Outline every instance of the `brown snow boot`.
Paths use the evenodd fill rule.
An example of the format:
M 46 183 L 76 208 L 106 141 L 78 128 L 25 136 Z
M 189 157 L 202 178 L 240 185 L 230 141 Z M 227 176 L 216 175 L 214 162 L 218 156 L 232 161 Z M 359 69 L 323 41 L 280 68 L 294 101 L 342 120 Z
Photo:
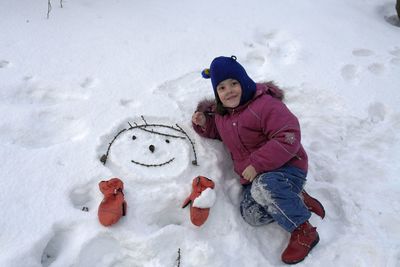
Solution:
M 312 197 L 304 190 L 301 192 L 303 199 L 304 203 L 309 210 L 314 213 L 321 217 L 323 219 L 325 216 L 325 210 L 322 204 L 316 199 Z
M 316 227 L 314 227 L 307 221 L 306 221 L 294 230 L 291 234 L 290 240 L 288 246 L 284 251 L 282 255 L 282 261 L 287 264 L 295 264 L 302 261 L 309 253 L 312 249 L 319 241 L 319 236 L 316 230 Z

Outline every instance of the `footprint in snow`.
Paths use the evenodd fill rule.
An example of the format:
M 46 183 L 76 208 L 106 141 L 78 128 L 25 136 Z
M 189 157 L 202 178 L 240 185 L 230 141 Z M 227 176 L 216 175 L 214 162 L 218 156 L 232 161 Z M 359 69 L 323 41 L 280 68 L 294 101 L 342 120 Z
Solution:
M 142 105 L 141 101 L 137 101 L 132 99 L 120 99 L 120 106 L 127 108 L 131 108 L 130 109 L 134 108 L 138 108 L 142 106 Z
M 368 71 L 376 75 L 380 75 L 380 74 L 384 73 L 385 69 L 385 66 L 383 64 L 377 63 L 372 63 L 367 66 Z
M 43 249 L 40 262 L 42 267 L 55 266 L 113 266 L 121 260 L 123 250 L 119 241 L 110 234 L 109 233 L 99 232 L 95 225 L 84 223 L 80 224 L 72 223 L 69 225 L 54 224 L 51 234 L 47 240 Z
M 400 48 L 396 47 L 396 48 L 388 52 L 390 53 L 390 54 L 394 56 L 395 57 L 390 60 L 390 63 L 395 66 L 400 66 Z
M 94 203 L 95 198 L 97 197 L 92 197 L 98 195 L 100 198 L 98 183 L 101 181 L 97 178 L 96 178 L 85 184 L 81 184 L 77 185 L 70 191 L 69 196 L 71 202 L 74 207 L 80 210 L 85 211 L 92 211 L 93 209 L 97 209 L 97 205 L 100 203 Z
M 0 131 L 0 134 L 8 143 L 30 148 L 39 148 L 48 147 L 66 142 L 79 140 L 86 136 L 89 130 L 85 119 L 71 112 L 71 105 L 79 105 L 84 101 L 88 100 L 90 96 L 90 91 L 82 91 L 82 88 L 76 86 L 71 88 L 63 84 L 48 84 L 37 80 L 31 76 L 24 77 L 21 85 L 4 97 L 1 101 L 17 106 L 23 105 L 25 107 L 20 111 L 19 116 L 15 117 L 11 120 L 4 119 L 0 127 L 6 131 Z M 88 81 L 83 85 L 88 87 L 92 86 L 92 82 Z
M 366 69 L 373 74 L 378 75 L 382 74 L 385 70 L 385 68 L 384 64 L 374 62 L 367 65 Z M 369 57 L 375 55 L 375 53 L 371 50 L 363 48 L 359 48 L 361 49 L 354 49 L 352 52 L 353 56 L 358 57 Z
M 174 79 L 168 80 L 162 83 L 155 88 L 154 93 L 164 95 L 170 99 L 176 104 L 180 114 L 182 114 L 182 120 L 186 121 L 190 121 L 195 108 L 196 108 L 195 103 L 197 103 L 206 97 L 213 99 L 213 95 L 212 90 L 210 86 L 210 80 L 202 78 L 201 74 L 201 70 L 188 73 L 182 75 Z M 204 69 L 210 66 L 202 66 Z
M 81 87 L 87 89 L 85 88 L 89 89 L 93 88 L 97 85 L 98 81 L 95 79 L 91 77 L 86 77 L 81 83 L 80 85 Z
M 76 262 L 73 266 L 77 267 L 98 266 L 117 266 L 121 261 L 124 255 L 123 250 L 119 241 L 115 238 L 110 235 L 106 234 L 100 234 L 85 243 L 78 256 Z
M 384 104 L 379 102 L 375 102 L 375 103 L 370 104 L 367 111 L 368 111 L 369 119 L 371 122 L 376 123 L 383 122 L 385 119 L 387 111 L 385 106 Z
M 360 68 L 353 64 L 345 64 L 341 69 L 341 75 L 344 80 L 350 82 L 356 82 L 359 80 L 360 72 Z
M 375 54 L 374 53 L 374 52 L 368 49 L 364 49 L 362 48 L 360 49 L 356 49 L 352 51 L 352 53 L 354 56 L 361 57 L 367 57 Z
M 41 266 L 46 267 L 50 266 L 57 261 L 57 260 L 62 254 L 65 247 L 68 243 L 68 239 L 69 241 L 73 235 L 73 231 L 72 228 L 68 228 L 54 227 L 54 229 L 53 233 L 51 237 L 46 244 L 41 256 Z
M 77 101 L 84 101 L 88 100 L 90 96 L 90 92 L 82 90 L 83 85 L 88 86 L 92 83 L 88 82 L 85 82 L 86 80 L 78 86 L 70 85 L 60 84 L 56 82 L 50 83 L 39 81 L 34 77 L 30 76 L 24 77 L 21 85 L 17 87 L 13 95 L 8 96 L 9 102 L 21 104 L 20 103 L 40 106 L 44 106 L 59 105 L 66 103 L 73 103 Z
M 397 58 L 400 58 L 400 49 L 399 47 L 395 47 L 394 49 L 389 51 L 389 53 Z
M 10 62 L 6 60 L 0 60 L 0 69 L 3 68 L 5 68 L 9 66 L 10 64 Z
M 245 46 L 250 49 L 246 56 L 246 61 L 250 66 L 250 70 L 252 67 L 259 71 L 260 67 L 270 68 L 272 69 L 278 66 L 284 66 L 291 65 L 296 63 L 300 54 L 301 50 L 300 44 L 295 40 L 289 36 L 285 33 L 280 31 L 274 31 L 265 33 L 261 32 L 256 32 L 254 36 L 254 42 L 250 43 L 245 43 Z
M 58 113 L 57 109 L 53 108 L 43 109 L 34 111 L 26 110 L 21 110 L 19 116 L 15 118 L 14 122 L 4 122 L 0 127 L 0 135 L 6 143 L 23 147 L 35 149 L 49 147 L 67 142 L 72 142 L 80 140 L 88 134 L 89 130 L 86 123 L 83 119 L 74 116 Z
M 341 76 L 345 81 L 358 83 L 361 79 L 365 71 L 369 72 L 377 76 L 384 74 L 388 69 L 387 63 L 378 62 L 382 56 L 376 54 L 374 51 L 364 48 L 353 49 L 352 54 L 354 58 L 357 63 L 352 63 L 346 64 L 340 68 L 340 72 Z M 388 52 L 391 56 L 395 56 L 388 60 L 392 66 L 400 66 L 400 48 L 396 48 Z

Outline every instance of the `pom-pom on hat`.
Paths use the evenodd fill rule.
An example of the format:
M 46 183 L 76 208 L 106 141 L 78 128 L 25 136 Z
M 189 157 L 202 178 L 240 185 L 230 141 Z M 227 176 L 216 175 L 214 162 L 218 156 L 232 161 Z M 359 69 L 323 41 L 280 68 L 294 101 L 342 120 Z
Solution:
M 214 59 L 211 64 L 209 69 L 204 69 L 201 74 L 205 79 L 211 78 L 211 81 L 216 99 L 219 101 L 217 91 L 217 87 L 219 83 L 227 79 L 236 79 L 240 84 L 242 88 L 242 93 L 241 100 L 239 105 L 241 105 L 252 99 L 253 96 L 256 91 L 256 84 L 247 74 L 245 70 L 242 65 L 237 62 L 236 56 L 227 57 L 221 56 Z

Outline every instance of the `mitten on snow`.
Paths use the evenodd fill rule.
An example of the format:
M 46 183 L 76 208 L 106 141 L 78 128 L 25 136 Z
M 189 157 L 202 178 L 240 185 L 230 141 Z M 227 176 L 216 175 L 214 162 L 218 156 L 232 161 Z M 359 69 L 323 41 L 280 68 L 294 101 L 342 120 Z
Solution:
M 182 206 L 183 209 L 191 203 L 190 210 L 190 217 L 193 224 L 197 226 L 201 226 L 207 219 L 209 215 L 209 212 L 210 208 L 203 208 L 195 207 L 193 204 L 194 200 L 200 196 L 203 191 L 209 188 L 214 190 L 215 185 L 213 181 L 203 176 L 198 176 L 193 179 L 192 184 L 192 191 L 190 195 L 186 198 Z
M 109 226 L 116 223 L 120 218 L 126 214 L 127 205 L 124 199 L 123 188 L 123 182 L 118 178 L 113 178 L 107 181 L 101 181 L 99 184 L 100 191 L 104 194 L 104 198 L 99 206 L 98 213 L 98 217 L 101 224 L 105 226 Z

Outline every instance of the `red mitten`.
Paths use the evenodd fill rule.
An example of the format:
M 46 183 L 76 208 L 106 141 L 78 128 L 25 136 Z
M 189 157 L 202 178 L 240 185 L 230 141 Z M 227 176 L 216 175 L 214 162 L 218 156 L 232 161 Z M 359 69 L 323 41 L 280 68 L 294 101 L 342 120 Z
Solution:
M 98 217 L 101 224 L 105 226 L 109 226 L 116 223 L 123 216 L 125 216 L 126 212 L 127 205 L 124 199 L 123 188 L 123 182 L 118 178 L 113 178 L 108 181 L 101 181 L 99 184 L 100 191 L 104 194 L 104 198 L 99 206 L 98 213 Z
M 201 226 L 207 219 L 209 215 L 209 208 L 203 208 L 193 207 L 193 203 L 194 200 L 201 195 L 202 192 L 208 188 L 214 189 L 215 185 L 213 181 L 203 176 L 199 176 L 195 178 L 194 177 L 192 184 L 192 191 L 190 195 L 186 198 L 182 206 L 182 208 L 184 208 L 191 203 L 192 203 L 190 207 L 190 217 L 193 224 L 197 226 Z

